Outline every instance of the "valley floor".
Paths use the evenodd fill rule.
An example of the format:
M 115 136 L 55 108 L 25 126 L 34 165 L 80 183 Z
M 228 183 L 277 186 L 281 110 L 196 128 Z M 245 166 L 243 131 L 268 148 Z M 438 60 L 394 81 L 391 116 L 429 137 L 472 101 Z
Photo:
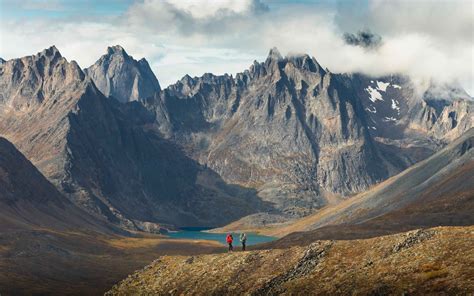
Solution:
M 24 231 L 4 232 L 0 233 L 0 292 L 1 296 L 10 295 L 103 295 L 113 284 L 162 255 L 183 254 L 191 255 L 207 253 L 216 253 L 225 247 L 211 241 L 196 241 L 174 240 L 154 235 L 149 235 L 132 238 L 127 237 L 75 232 L 57 232 L 37 229 Z
M 289 294 L 296 295 L 380 295 L 391 294 L 430 295 L 449 294 L 467 295 L 474 292 L 474 225 L 464 227 L 439 227 L 368 239 L 339 241 L 317 241 L 306 247 L 299 246 L 288 248 L 192 256 L 162 256 L 143 269 L 133 274 L 112 288 L 107 294 L 112 295 L 238 295 L 242 294 L 259 295 Z

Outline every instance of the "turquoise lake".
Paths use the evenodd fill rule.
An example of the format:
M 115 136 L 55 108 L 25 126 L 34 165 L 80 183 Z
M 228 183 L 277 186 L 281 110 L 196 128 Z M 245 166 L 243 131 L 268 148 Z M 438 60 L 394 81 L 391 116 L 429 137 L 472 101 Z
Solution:
M 226 245 L 226 234 L 210 233 L 202 231 L 207 229 L 197 228 L 195 229 L 183 229 L 179 231 L 166 233 L 168 234 L 165 234 L 171 238 L 178 239 L 205 240 L 211 240 L 216 241 L 222 244 Z M 274 237 L 265 236 L 252 233 L 247 233 L 247 244 L 248 246 L 272 241 L 278 239 Z M 240 244 L 239 237 L 240 233 L 236 233 L 232 233 L 234 240 L 233 246 L 239 246 Z

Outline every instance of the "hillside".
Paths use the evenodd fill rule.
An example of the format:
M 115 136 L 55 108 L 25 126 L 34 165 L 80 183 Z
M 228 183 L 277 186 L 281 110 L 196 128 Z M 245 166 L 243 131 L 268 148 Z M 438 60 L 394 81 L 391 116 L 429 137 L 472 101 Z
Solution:
M 80 229 L 105 233 L 113 233 L 113 228 L 103 221 L 98 220 L 74 205 L 57 190 L 12 144 L 5 139 L 0 137 L 0 232 L 7 232 L 32 229 L 36 228 L 53 229 L 57 231 L 74 230 Z
M 306 247 L 293 247 L 289 249 L 278 249 L 195 256 L 162 256 L 143 269 L 131 275 L 112 288 L 106 295 L 147 295 L 166 294 L 221 295 L 225 294 L 268 295 L 288 294 L 309 295 L 345 295 L 349 294 L 366 295 L 408 294 L 412 295 L 443 294 L 468 294 L 474 290 L 474 257 L 472 250 L 474 243 L 474 226 L 468 227 L 441 227 L 363 240 L 341 241 L 317 241 Z
M 375 186 L 370 190 L 334 206 L 330 206 L 313 215 L 309 216 L 289 225 L 268 230 L 263 230 L 264 233 L 282 236 L 291 234 L 278 243 L 307 243 L 313 239 L 322 239 L 329 238 L 342 239 L 362 237 L 367 237 L 421 227 L 426 227 L 442 225 L 472 225 L 474 222 L 472 214 L 474 210 L 474 129 L 470 129 L 467 133 L 431 157 L 417 164 L 398 175 L 391 178 Z

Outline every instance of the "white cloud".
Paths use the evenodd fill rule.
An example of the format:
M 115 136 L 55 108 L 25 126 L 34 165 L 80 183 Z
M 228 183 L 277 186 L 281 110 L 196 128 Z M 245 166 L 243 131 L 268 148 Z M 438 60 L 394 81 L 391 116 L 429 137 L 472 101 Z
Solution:
M 218 74 L 239 72 L 247 68 L 254 59 L 262 60 L 271 47 L 276 46 L 284 53 L 308 53 L 316 57 L 320 64 L 334 72 L 344 72 L 359 71 L 376 75 L 383 75 L 397 72 L 409 74 L 419 80 L 424 81 L 434 78 L 441 81 L 459 80 L 472 96 L 474 92 L 474 53 L 472 1 L 443 2 L 439 1 L 390 1 L 372 0 L 363 15 L 357 19 L 351 12 L 338 11 L 333 7 L 322 7 L 315 5 L 296 5 L 288 4 L 282 9 L 269 9 L 263 2 L 256 0 L 233 1 L 229 0 L 212 1 L 208 0 L 185 1 L 159 0 L 146 0 L 132 5 L 126 13 L 118 18 L 102 20 L 32 20 L 24 22 L 1 21 L 0 34 L 0 57 L 9 58 L 32 54 L 54 43 L 67 58 L 75 59 L 84 67 L 89 66 L 102 54 L 109 45 L 120 44 L 136 58 L 147 57 L 162 85 L 174 82 L 186 74 L 195 75 L 211 72 Z M 341 37 L 346 30 L 352 33 L 367 27 L 383 37 L 383 43 L 375 50 L 367 50 L 345 44 Z

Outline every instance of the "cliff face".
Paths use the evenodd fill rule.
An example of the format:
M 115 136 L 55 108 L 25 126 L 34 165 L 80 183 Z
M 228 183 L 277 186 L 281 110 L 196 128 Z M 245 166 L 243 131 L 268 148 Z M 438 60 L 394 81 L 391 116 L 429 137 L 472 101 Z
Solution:
M 387 178 L 390 172 L 377 152 L 367 131 L 362 107 L 341 78 L 323 70 L 317 62 L 308 56 L 282 58 L 276 50 L 272 50 L 264 63 L 256 63 L 247 71 L 237 75 L 235 79 L 229 76 L 216 76 L 209 74 L 194 79 L 187 76 L 155 97 L 154 101 L 148 101 L 148 106 L 155 110 L 157 121 L 162 133 L 183 147 L 192 157 L 214 169 L 227 181 L 256 188 L 263 199 L 275 203 L 276 207 L 290 214 L 303 215 L 308 209 L 320 207 L 326 203 L 326 194 L 348 193 L 365 189 L 371 184 Z
M 419 162 L 401 173 L 373 187 L 373 188 L 335 206 L 328 207 L 314 214 L 304 218 L 290 225 L 269 231 L 271 235 L 287 236 L 274 244 L 281 245 L 289 245 L 309 242 L 318 239 L 341 239 L 370 237 L 422 227 L 429 227 L 441 225 L 453 225 L 460 226 L 473 224 L 474 198 L 474 127 L 463 135 L 427 159 Z
M 90 76 L 99 90 L 107 97 L 111 96 L 121 102 L 125 102 L 142 100 L 160 91 L 160 86 L 148 63 L 144 58 L 137 61 L 127 54 L 121 46 L 116 46 L 108 47 L 107 53 L 100 58 L 96 63 L 85 70 L 85 73 Z
M 138 103 L 122 105 L 105 97 L 75 63 L 66 61 L 59 53 L 56 48 L 52 47 L 34 56 L 9 61 L 0 66 L 0 105 L 0 133 L 14 143 L 40 170 L 52 182 L 75 203 L 96 214 L 130 229 L 141 229 L 144 221 L 158 223 L 170 223 L 178 225 L 214 225 L 229 222 L 241 216 L 265 208 L 252 191 L 228 185 L 220 179 L 218 175 L 184 155 L 177 146 L 162 138 L 150 127 L 155 117 Z

